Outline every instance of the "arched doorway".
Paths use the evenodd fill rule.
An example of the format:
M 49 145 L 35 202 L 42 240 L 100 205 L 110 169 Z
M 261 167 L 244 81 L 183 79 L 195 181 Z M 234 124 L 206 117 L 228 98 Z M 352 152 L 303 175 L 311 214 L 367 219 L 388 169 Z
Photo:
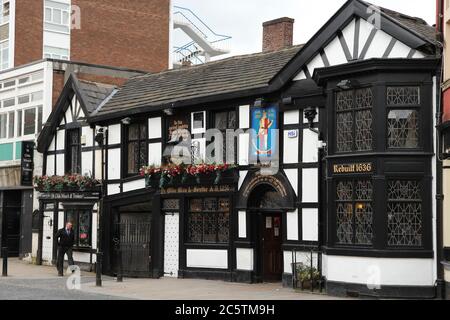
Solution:
M 283 252 L 282 248 L 283 236 L 282 220 L 285 212 L 282 208 L 280 195 L 273 187 L 268 184 L 259 184 L 250 194 L 248 201 L 248 211 L 251 217 L 253 229 L 252 236 L 255 242 L 255 250 L 256 272 L 257 280 L 263 282 L 276 282 L 282 280 L 283 266 Z

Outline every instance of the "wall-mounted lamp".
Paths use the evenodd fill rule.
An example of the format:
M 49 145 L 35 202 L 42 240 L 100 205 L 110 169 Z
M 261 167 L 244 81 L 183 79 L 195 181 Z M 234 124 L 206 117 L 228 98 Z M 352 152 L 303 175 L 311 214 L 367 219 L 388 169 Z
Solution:
M 348 90 L 359 86 L 359 82 L 355 80 L 341 80 L 337 85 L 338 88 L 344 90 Z
M 259 108 L 262 107 L 263 103 L 263 99 L 261 98 L 256 100 L 255 99 L 254 106 L 255 107 Z
M 95 137 L 95 141 L 97 142 L 99 146 L 103 146 L 104 142 L 105 132 L 106 132 L 106 128 L 100 127 L 102 128 L 97 129 Z
M 443 151 L 443 155 L 445 159 L 449 159 L 450 157 L 450 128 L 449 128 L 443 132 L 442 135 Z
M 131 118 L 129 117 L 122 119 L 121 122 L 123 125 L 130 125 L 131 122 Z
M 163 111 L 167 116 L 171 116 L 175 113 L 174 112 L 173 108 L 166 108 L 168 109 L 164 109 Z

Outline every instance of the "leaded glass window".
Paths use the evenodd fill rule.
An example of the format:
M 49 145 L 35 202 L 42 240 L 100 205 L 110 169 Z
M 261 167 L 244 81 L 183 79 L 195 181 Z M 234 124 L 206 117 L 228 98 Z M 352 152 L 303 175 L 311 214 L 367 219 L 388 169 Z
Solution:
M 347 180 L 337 182 L 336 189 L 336 228 L 337 244 L 344 244 L 371 245 L 373 238 L 373 209 L 372 205 L 373 195 L 373 188 L 371 180 Z
M 372 130 L 372 124 L 373 118 L 372 114 L 373 102 L 373 93 L 371 88 L 362 88 L 364 89 L 341 91 L 336 94 L 336 146 L 337 152 L 366 151 L 372 150 L 373 137 Z
M 81 137 L 80 128 L 75 129 L 71 129 L 66 131 L 67 136 L 66 137 L 66 173 L 73 174 L 81 174 Z
M 420 87 L 387 87 L 387 103 L 388 109 L 387 126 L 388 148 L 395 149 L 412 149 L 419 148 L 420 144 Z
M 387 87 L 387 106 L 416 106 L 420 105 L 420 87 L 415 86 L 415 87 L 402 86 L 398 87 Z
M 141 167 L 146 165 L 148 161 L 148 142 L 147 125 L 144 123 L 135 123 L 127 126 L 127 144 L 126 142 L 127 150 L 127 175 L 137 175 Z
M 228 243 L 229 239 L 230 200 L 227 198 L 206 198 L 202 199 L 198 198 L 194 198 L 189 201 L 189 210 L 187 228 L 187 241 L 191 243 Z
M 235 110 L 230 110 L 228 111 L 222 111 L 214 113 L 214 129 L 220 130 L 223 138 L 221 143 L 213 142 L 216 143 L 216 148 L 220 148 L 221 145 L 223 149 L 221 160 L 217 159 L 219 163 L 231 163 L 235 162 L 235 148 L 235 139 L 234 135 L 229 134 L 228 138 L 226 133 L 232 133 L 236 130 L 237 124 L 237 114 Z M 215 156 L 216 149 L 212 155 Z
M 388 246 L 422 246 L 422 241 L 423 225 L 422 208 L 421 185 L 420 181 L 414 180 L 390 180 L 388 183 L 388 202 L 387 206 L 388 220 Z

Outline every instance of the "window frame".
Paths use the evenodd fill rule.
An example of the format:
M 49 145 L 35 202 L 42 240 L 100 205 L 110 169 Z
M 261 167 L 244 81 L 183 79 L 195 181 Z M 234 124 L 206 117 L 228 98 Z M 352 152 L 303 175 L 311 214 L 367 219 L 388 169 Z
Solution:
M 334 136 L 333 142 L 335 153 L 339 155 L 343 155 L 355 153 L 368 153 L 376 151 L 376 133 L 377 127 L 374 120 L 376 115 L 375 111 L 376 107 L 376 94 L 375 87 L 370 85 L 361 85 L 361 86 L 354 88 L 346 90 L 335 90 L 333 94 L 333 103 L 334 107 L 333 111 L 334 115 L 334 120 L 333 124 Z M 371 148 L 367 150 L 357 150 L 356 143 L 357 134 L 356 119 L 356 113 L 365 111 L 370 111 L 372 119 L 371 122 Z M 338 115 L 345 113 L 352 113 L 352 145 L 351 150 L 343 151 L 339 151 L 338 144 L 338 133 L 337 135 L 338 126 L 337 122 L 338 120 Z M 343 111 L 338 111 L 338 102 L 337 104 L 338 94 L 342 92 L 352 92 L 353 107 L 351 109 Z M 357 97 L 356 93 L 360 90 L 364 90 L 370 88 L 372 96 L 372 106 L 370 107 L 365 106 L 358 109 L 356 101 Z
M 362 175 L 360 176 L 342 177 L 336 178 L 333 185 L 334 197 L 334 204 L 333 208 L 334 220 L 334 245 L 337 247 L 342 247 L 363 248 L 372 249 L 374 248 L 375 232 L 374 230 L 375 226 L 375 213 L 374 206 L 375 200 L 374 183 L 373 176 L 367 175 Z M 370 204 L 372 209 L 372 218 L 371 224 L 372 228 L 371 243 L 356 243 L 356 232 L 357 228 L 356 215 L 356 205 L 359 203 L 363 203 Z M 348 204 L 352 204 L 352 217 L 351 221 L 352 229 L 352 243 L 342 243 L 338 241 L 337 231 L 338 231 L 338 203 Z M 356 198 L 356 183 L 359 181 L 370 182 L 372 187 L 372 196 L 370 200 L 360 200 Z M 352 198 L 348 200 L 339 200 L 337 196 L 337 190 L 339 182 L 351 182 L 352 186 Z
M 93 221 L 93 206 L 87 205 L 81 206 L 64 206 L 64 227 L 68 221 L 68 212 L 73 211 L 76 216 L 77 221 L 75 225 L 78 230 L 74 230 L 75 234 L 75 238 L 74 249 L 82 251 L 85 250 L 91 250 L 93 246 L 93 231 L 92 233 L 93 227 L 92 225 Z M 80 240 L 79 236 L 80 232 L 79 226 L 80 228 L 79 220 L 80 222 L 80 213 L 86 213 L 89 212 L 89 246 L 80 246 Z
M 81 174 L 82 172 L 82 165 L 81 163 L 82 159 L 82 155 L 81 132 L 81 128 L 77 127 L 79 128 L 75 128 L 67 129 L 65 131 L 65 147 L 66 145 L 65 151 L 66 149 L 65 156 L 65 170 L 66 174 Z M 78 152 L 79 150 L 77 157 L 79 166 L 77 171 L 80 171 L 78 172 L 73 172 L 72 153 L 72 147 L 78 147 Z M 79 144 L 75 145 L 70 142 L 70 134 L 76 132 L 78 136 L 78 143 Z
M 231 223 L 233 210 L 233 205 L 232 198 L 228 195 L 214 195 L 210 196 L 206 195 L 203 197 L 190 197 L 186 199 L 186 210 L 184 228 L 184 242 L 186 246 L 227 246 L 231 244 L 232 238 L 232 227 Z M 219 242 L 219 229 L 218 218 L 219 214 L 227 213 L 225 211 L 213 210 L 205 210 L 204 207 L 205 199 L 215 199 L 218 205 L 220 199 L 224 200 L 225 199 L 229 202 L 228 215 L 228 236 L 227 241 Z M 190 235 L 189 228 L 190 214 L 197 214 L 201 215 L 202 219 L 202 224 L 201 241 L 192 241 Z M 215 242 L 207 241 L 204 240 L 204 230 L 205 220 L 204 215 L 214 215 L 215 225 Z M 201 211 L 192 211 L 190 205 L 192 200 L 202 200 L 202 207 Z
M 424 89 L 421 84 L 417 83 L 410 83 L 394 84 L 386 83 L 384 94 L 384 105 L 386 109 L 385 128 L 385 133 L 386 137 L 385 142 L 385 147 L 386 151 L 399 152 L 418 151 L 423 150 L 423 142 L 425 138 L 424 129 L 424 121 L 426 121 L 423 116 L 423 101 Z M 392 111 L 416 111 L 418 114 L 418 146 L 413 148 L 389 147 L 389 113 Z M 416 105 L 409 105 L 405 104 L 395 105 L 388 105 L 388 89 L 396 87 L 419 87 L 419 103 Z
M 122 125 L 122 132 L 124 137 L 122 147 L 123 162 L 122 167 L 122 178 L 128 178 L 138 176 L 141 167 L 148 165 L 149 161 L 149 134 L 148 121 L 146 117 L 145 120 L 136 121 L 132 121 L 129 125 Z M 138 144 L 139 155 L 141 151 L 141 144 L 144 143 L 146 144 L 146 148 L 144 164 L 143 162 L 141 165 L 140 160 L 137 166 L 137 172 L 130 173 L 128 165 L 129 165 L 129 155 L 128 148 L 130 140 L 129 139 L 129 128 L 134 125 L 138 125 L 138 139 L 131 141 Z M 141 126 L 145 126 L 145 138 L 140 137 L 141 130 Z
M 228 163 L 226 158 L 227 138 L 227 131 L 232 129 L 235 133 L 239 128 L 238 119 L 239 114 L 236 106 L 231 108 L 214 110 L 210 112 L 210 116 L 208 118 L 210 123 L 206 128 L 213 129 L 218 129 L 223 135 L 224 140 L 223 145 L 225 154 L 223 156 L 223 162 Z M 221 113 L 227 113 L 227 129 L 223 130 L 216 128 L 216 115 Z M 236 164 L 238 157 L 238 140 L 236 137 L 233 142 L 234 144 L 234 154 L 233 163 Z M 234 128 L 228 128 L 229 117 L 231 112 L 235 112 L 235 124 Z M 208 143 L 215 143 L 212 141 Z

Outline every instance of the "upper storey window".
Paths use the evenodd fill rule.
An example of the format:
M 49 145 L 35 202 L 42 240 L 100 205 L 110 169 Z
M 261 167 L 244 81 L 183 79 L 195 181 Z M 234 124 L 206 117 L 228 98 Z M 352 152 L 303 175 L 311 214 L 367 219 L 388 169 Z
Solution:
M 420 99 L 420 87 L 410 87 L 403 86 L 399 87 L 387 87 L 387 112 L 388 116 L 387 123 L 388 149 L 414 149 L 419 148 L 420 140 Z
M 338 153 L 353 152 L 371 151 L 373 148 L 372 144 L 373 140 L 373 132 L 372 123 L 373 117 L 372 113 L 373 105 L 373 93 L 371 88 L 366 88 L 362 89 L 341 91 L 336 94 L 336 149 Z
M 46 0 L 45 3 L 45 30 L 64 33 L 70 33 L 70 25 L 71 21 L 70 17 L 71 9 L 69 4 L 54 1 Z

